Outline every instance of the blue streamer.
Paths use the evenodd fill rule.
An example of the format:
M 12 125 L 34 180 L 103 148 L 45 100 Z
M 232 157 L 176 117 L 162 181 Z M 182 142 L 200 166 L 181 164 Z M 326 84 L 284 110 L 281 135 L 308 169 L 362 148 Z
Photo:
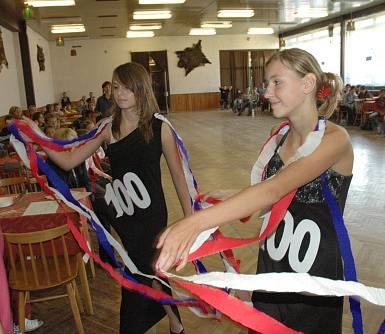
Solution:
M 84 211 L 83 207 L 80 204 L 72 195 L 68 186 L 62 179 L 58 177 L 54 170 L 34 151 L 32 152 L 36 157 L 39 170 L 46 175 L 48 179 L 54 187 L 56 189 L 61 193 L 66 200 L 76 206 L 83 211 Z M 103 230 L 94 220 L 90 214 L 90 219 L 88 219 L 94 229 L 95 229 L 97 236 L 101 243 L 103 247 L 114 262 L 122 276 L 127 279 L 139 285 L 139 282 L 130 275 L 125 272 L 123 267 L 121 263 L 117 260 L 114 252 L 111 245 L 108 241 L 106 236 Z M 163 298 L 158 301 L 163 304 L 171 304 L 175 303 L 177 304 L 182 301 L 197 301 L 193 298 L 189 298 L 181 300 L 172 298 Z M 18 140 L 23 143 L 25 143 L 19 132 L 15 124 L 8 125 L 10 131 L 15 137 Z M 143 296 L 149 298 L 145 293 L 139 293 Z
M 341 211 L 337 202 L 330 190 L 330 189 L 326 181 L 325 172 L 320 176 L 323 193 L 329 207 L 333 222 L 336 232 L 340 250 L 343 260 L 344 276 L 346 281 L 353 281 L 357 282 L 357 276 L 355 264 L 348 232 L 345 225 Z M 363 334 L 363 325 L 361 309 L 359 301 L 349 297 L 350 309 L 352 314 L 353 320 L 352 326 L 355 334 Z

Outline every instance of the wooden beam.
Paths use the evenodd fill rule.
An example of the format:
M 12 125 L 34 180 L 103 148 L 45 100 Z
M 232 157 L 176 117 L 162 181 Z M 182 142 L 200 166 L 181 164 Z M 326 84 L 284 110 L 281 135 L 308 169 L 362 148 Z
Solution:
M 25 90 L 26 96 L 27 106 L 32 105 L 36 105 L 34 90 L 32 71 L 30 56 L 28 36 L 27 35 L 27 28 L 26 21 L 21 21 L 19 27 L 19 41 L 21 58 L 22 62 L 24 81 Z

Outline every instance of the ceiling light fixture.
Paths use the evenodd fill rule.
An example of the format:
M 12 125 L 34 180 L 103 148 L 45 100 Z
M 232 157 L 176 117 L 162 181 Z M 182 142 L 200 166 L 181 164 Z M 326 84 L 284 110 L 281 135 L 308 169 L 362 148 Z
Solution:
M 153 31 L 127 31 L 126 36 L 128 38 L 139 38 L 154 37 L 154 35 L 155 35 Z
M 190 35 L 214 35 L 216 34 L 216 30 L 213 28 L 191 28 L 189 34 Z
M 75 6 L 75 0 L 29 0 L 24 2 L 26 4 L 35 7 L 45 7 L 64 6 Z
M 135 20 L 139 20 L 158 19 L 168 19 L 172 17 L 172 15 L 171 11 L 167 10 L 159 11 L 152 10 L 154 11 L 135 11 L 133 14 L 133 19 Z
M 181 4 L 185 2 L 185 0 L 139 0 L 139 4 L 145 5 L 150 4 Z
M 263 35 L 274 34 L 274 29 L 272 28 L 249 28 L 247 33 L 250 35 Z
M 232 26 L 232 22 L 230 21 L 206 21 L 201 24 L 201 28 L 231 28 Z
M 67 33 L 71 33 L 84 32 L 85 30 L 85 28 L 83 24 L 69 24 L 67 25 L 52 25 L 51 28 L 51 33 L 56 34 Z
M 227 18 L 231 17 L 236 18 L 236 17 L 243 18 L 253 17 L 254 15 L 254 10 L 248 9 L 239 9 L 235 10 L 219 10 L 217 14 L 217 17 L 222 18 Z
M 134 24 L 129 26 L 130 31 L 131 30 L 136 30 L 134 31 L 141 30 L 157 30 L 162 28 L 162 24 L 160 23 L 150 23 L 146 24 Z

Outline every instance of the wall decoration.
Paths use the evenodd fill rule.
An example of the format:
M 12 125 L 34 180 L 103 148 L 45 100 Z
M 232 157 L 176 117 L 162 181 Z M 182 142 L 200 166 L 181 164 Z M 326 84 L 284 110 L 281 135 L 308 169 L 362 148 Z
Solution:
M 45 71 L 45 58 L 43 50 L 43 48 L 38 45 L 37 46 L 37 59 L 39 66 L 39 71 Z
M 8 69 L 8 63 L 6 58 L 5 51 L 3 43 L 2 35 L 2 31 L 0 29 L 0 73 L 3 66 L 4 64 Z
M 181 68 L 185 68 L 185 77 L 195 68 L 199 66 L 203 66 L 208 63 L 211 64 L 211 63 L 202 52 L 201 40 L 200 40 L 191 47 L 187 47 L 182 51 L 177 51 L 175 52 L 179 58 L 177 66 Z
M 76 49 L 71 49 L 70 51 L 70 55 L 73 56 L 77 56 L 77 54 Z

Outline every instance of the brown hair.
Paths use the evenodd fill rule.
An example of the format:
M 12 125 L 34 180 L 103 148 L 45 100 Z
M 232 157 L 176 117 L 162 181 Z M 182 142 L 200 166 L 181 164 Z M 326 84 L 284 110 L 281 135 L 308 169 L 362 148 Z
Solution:
M 17 106 L 11 106 L 9 110 L 9 115 L 13 116 L 14 117 L 15 112 L 18 110 L 22 111 L 21 110 L 21 108 Z
M 320 115 L 329 118 L 334 112 L 341 95 L 343 84 L 341 78 L 336 74 L 322 71 L 319 64 L 313 55 L 304 50 L 297 48 L 290 49 L 284 49 L 273 54 L 267 62 L 266 67 L 274 60 L 279 60 L 283 65 L 296 72 L 302 77 L 309 73 L 313 73 L 316 77 L 316 88 L 313 95 L 317 101 L 319 90 L 324 87 L 330 90 L 329 94 L 324 99 L 320 100 L 321 103 L 318 109 Z
M 154 94 L 152 88 L 150 76 L 144 67 L 137 63 L 132 62 L 130 63 L 126 63 L 119 66 L 113 71 L 113 79 L 116 78 L 127 88 L 132 91 L 135 97 L 137 113 L 138 113 L 139 117 L 138 127 L 146 142 L 148 143 L 153 137 L 152 124 L 153 114 L 159 112 L 159 108 Z M 112 130 L 114 137 L 119 138 L 120 136 L 121 111 L 116 102 L 113 93 L 112 95 L 113 99 L 112 115 L 113 113 Z

